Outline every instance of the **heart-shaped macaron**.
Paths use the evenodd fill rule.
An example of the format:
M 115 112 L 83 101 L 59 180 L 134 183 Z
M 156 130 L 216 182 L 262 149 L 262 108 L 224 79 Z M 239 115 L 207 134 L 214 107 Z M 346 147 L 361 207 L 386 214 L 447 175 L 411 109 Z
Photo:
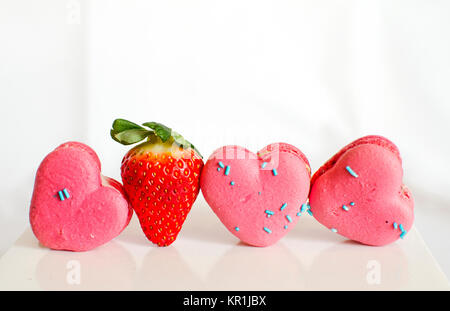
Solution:
M 50 248 L 60 250 L 83 251 L 92 249 L 109 241 L 118 235 L 128 224 L 132 215 L 132 211 L 125 196 L 120 183 L 110 178 L 101 175 L 101 167 L 99 159 L 94 151 L 87 145 L 77 142 L 69 142 L 61 145 L 45 157 L 41 163 L 36 174 L 34 189 L 30 209 L 30 224 L 35 235 L 42 244 Z
M 314 175 L 311 181 L 311 190 L 309 199 L 310 209 L 316 219 L 332 231 L 353 240 L 364 244 L 378 246 L 387 244 L 405 236 L 412 226 L 414 218 L 413 208 L 414 204 L 412 195 L 402 181 L 403 174 L 402 163 L 398 149 L 392 142 L 382 136 L 366 136 L 351 143 L 342 149 L 322 166 Z
M 298 148 L 285 143 L 276 143 L 267 146 L 256 154 L 242 147 L 236 146 L 226 146 L 218 149 L 210 156 L 202 171 L 201 182 L 201 190 L 207 202 L 228 230 L 242 241 L 252 246 L 268 246 L 274 244 L 295 226 L 301 213 L 301 206 L 306 202 L 310 186 L 310 168 L 308 160 Z

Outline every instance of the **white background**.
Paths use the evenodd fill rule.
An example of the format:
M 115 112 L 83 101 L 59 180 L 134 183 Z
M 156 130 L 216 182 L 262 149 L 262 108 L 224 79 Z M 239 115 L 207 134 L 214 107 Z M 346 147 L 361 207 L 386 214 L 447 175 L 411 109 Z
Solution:
M 109 129 L 114 118 L 123 117 L 136 122 L 159 121 L 174 128 L 197 146 L 206 158 L 214 149 L 225 144 L 238 144 L 256 150 L 271 142 L 284 141 L 297 146 L 306 154 L 315 170 L 341 147 L 358 137 L 369 134 L 382 134 L 397 144 L 403 157 L 406 183 L 411 189 L 416 201 L 416 224 L 444 271 L 450 275 L 450 141 L 450 1 L 215 1 L 209 0 L 123 1 L 0 0 L 0 99 L 3 137 L 0 159 L 0 254 L 5 251 L 28 225 L 28 211 L 36 169 L 44 156 L 62 142 L 72 140 L 84 141 L 96 150 L 102 161 L 104 174 L 120 179 L 119 172 L 120 161 L 127 149 L 109 138 Z

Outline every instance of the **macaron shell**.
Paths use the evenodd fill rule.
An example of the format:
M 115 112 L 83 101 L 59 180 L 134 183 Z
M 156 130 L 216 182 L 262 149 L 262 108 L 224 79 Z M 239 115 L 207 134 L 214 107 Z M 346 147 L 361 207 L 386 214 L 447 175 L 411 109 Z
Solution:
M 326 227 L 350 239 L 369 245 L 384 245 L 395 241 L 400 238 L 402 232 L 398 226 L 400 225 L 404 230 L 409 231 L 413 224 L 414 218 L 413 208 L 414 202 L 411 193 L 402 182 L 403 172 L 399 152 L 393 152 L 394 148 L 386 148 L 386 144 L 375 143 L 360 139 L 358 144 L 352 143 L 350 148 L 345 148 L 339 153 L 339 157 L 333 157 L 333 164 L 313 178 L 309 200 L 313 216 Z M 358 177 L 352 176 L 347 167 L 351 169 Z M 384 138 L 377 137 L 378 141 Z M 393 227 L 395 222 L 398 228 Z
M 338 159 L 348 150 L 360 145 L 367 144 L 377 145 L 382 147 L 392 152 L 401 163 L 401 158 L 400 153 L 396 145 L 385 137 L 377 135 L 369 135 L 360 138 L 350 143 L 344 147 L 331 158 L 326 162 L 316 171 L 311 179 L 311 184 L 313 184 L 318 177 L 324 173 L 329 169 L 334 166 Z
M 282 143 L 278 144 L 272 144 L 262 149 L 257 155 L 241 146 L 225 146 L 215 151 L 206 163 L 202 173 L 201 182 L 201 190 L 207 202 L 228 230 L 242 241 L 252 246 L 268 246 L 274 244 L 292 229 L 298 221 L 298 213 L 302 203 L 306 202 L 309 190 L 310 180 L 309 164 L 304 161 L 300 155 L 301 151 L 290 145 Z M 227 165 L 229 169 L 228 175 L 225 174 Z M 219 161 L 223 164 L 224 168 L 219 167 Z M 266 211 L 274 212 L 270 216 Z M 264 161 L 267 165 L 262 168 Z M 273 170 L 276 169 L 276 177 Z
M 64 143 L 57 147 L 54 151 L 59 150 L 67 148 L 70 148 L 71 150 L 75 149 L 84 151 L 85 157 L 90 157 L 91 159 L 91 163 L 96 166 L 99 171 L 101 171 L 101 163 L 99 158 L 95 151 L 90 147 L 87 145 L 83 143 L 75 141 L 71 141 Z
M 120 233 L 128 224 L 132 211 L 120 188 L 120 184 L 116 181 L 112 182 L 109 178 L 103 180 L 100 171 L 100 163 L 94 151 L 89 147 L 80 143 L 66 143 L 57 148 L 46 157 L 40 165 L 36 175 L 35 184 L 30 209 L 30 224 L 35 235 L 42 244 L 53 249 L 80 251 L 90 250 L 109 241 Z M 64 189 L 68 190 L 69 198 L 62 199 L 58 196 L 58 192 Z

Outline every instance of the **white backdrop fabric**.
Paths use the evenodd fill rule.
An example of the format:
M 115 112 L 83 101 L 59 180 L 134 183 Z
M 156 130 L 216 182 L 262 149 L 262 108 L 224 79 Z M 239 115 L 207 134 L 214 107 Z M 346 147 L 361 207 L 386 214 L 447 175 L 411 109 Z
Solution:
M 269 142 L 284 141 L 297 145 L 309 158 L 315 170 L 342 146 L 363 135 L 378 134 L 386 136 L 397 144 L 403 156 L 406 182 L 414 191 L 421 191 L 450 200 L 450 167 L 448 160 L 450 153 L 450 94 L 450 1 L 175 1 L 93 1 L 88 21 L 89 89 L 89 141 L 105 154 L 114 155 L 114 161 L 105 160 L 108 171 L 118 173 L 117 164 L 125 150 L 108 139 L 107 131 L 115 117 L 124 117 L 140 122 L 157 120 L 170 125 L 194 142 L 206 156 L 222 144 L 240 144 L 256 150 Z
M 0 163 L 3 176 L 0 189 L 0 219 L 7 241 L 14 238 L 27 224 L 28 205 L 37 166 L 45 155 L 63 141 L 80 140 L 92 146 L 100 156 L 105 174 L 119 179 L 119 164 L 127 148 L 110 140 L 109 129 L 114 118 L 121 117 L 137 122 L 158 121 L 171 126 L 195 144 L 205 157 L 224 144 L 239 144 L 256 151 L 270 142 L 284 141 L 299 147 L 309 159 L 314 170 L 343 146 L 356 138 L 370 134 L 384 135 L 398 145 L 404 161 L 405 181 L 416 197 L 416 209 L 426 210 L 436 206 L 450 210 L 450 86 L 450 1 L 371 1 L 367 0 L 341 1 L 321 0 L 313 1 L 171 0 L 165 1 L 111 0 L 49 1 L 2 0 L 0 4 L 0 93 L 1 113 L 8 138 L 4 137 Z

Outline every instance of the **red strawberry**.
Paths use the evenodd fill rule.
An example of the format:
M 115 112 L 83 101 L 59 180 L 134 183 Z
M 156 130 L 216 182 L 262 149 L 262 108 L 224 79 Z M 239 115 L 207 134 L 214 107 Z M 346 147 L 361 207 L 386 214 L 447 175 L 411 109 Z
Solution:
M 146 138 L 148 140 L 131 149 L 123 158 L 121 168 L 121 175 L 125 191 L 132 206 L 140 221 L 141 227 L 148 239 L 159 246 L 168 246 L 175 240 L 199 192 L 199 187 L 200 174 L 204 164 L 201 156 L 197 149 L 180 135 L 160 123 L 150 122 L 143 124 L 146 128 L 126 120 L 116 119 L 113 123 L 111 131 L 111 137 L 118 142 L 125 145 L 134 144 Z

